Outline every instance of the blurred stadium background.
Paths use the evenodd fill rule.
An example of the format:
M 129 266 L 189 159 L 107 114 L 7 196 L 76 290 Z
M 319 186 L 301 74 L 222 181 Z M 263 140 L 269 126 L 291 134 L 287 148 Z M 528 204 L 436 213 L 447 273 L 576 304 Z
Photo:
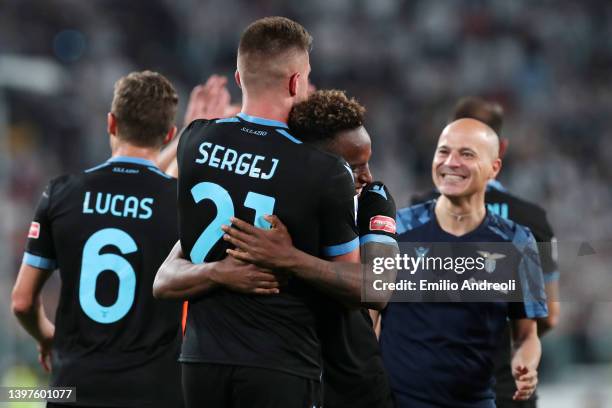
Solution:
M 441 0 L 321 0 L 299 1 L 261 0 L 242 1 L 150 0 L 146 1 L 90 0 L 0 0 L 0 233 L 0 384 L 5 385 L 45 384 L 46 378 L 37 364 L 35 344 L 15 322 L 10 312 L 10 291 L 20 262 L 26 233 L 38 197 L 48 177 L 93 166 L 110 156 L 105 126 L 114 81 L 131 70 L 153 69 L 169 77 L 179 90 L 183 112 L 191 88 L 213 73 L 233 76 L 236 44 L 242 29 L 254 19 L 268 15 L 284 15 L 300 21 L 313 34 L 312 80 L 317 87 L 345 89 L 368 107 L 367 125 L 374 142 L 373 173 L 389 185 L 399 206 L 407 205 L 412 194 L 430 188 L 429 165 L 435 142 L 457 98 L 473 93 L 500 101 L 507 111 L 504 133 L 512 142 L 500 180 L 513 192 L 546 207 L 560 242 L 610 243 L 612 232 L 612 10 L 611 1 L 538 0 L 445 1 Z M 612 407 L 612 253 L 583 258 L 580 267 L 561 265 L 562 285 L 582 288 L 563 302 L 560 326 L 545 338 L 541 373 L 541 407 Z M 57 277 L 46 291 L 45 302 L 53 309 L 59 283 Z M 235 100 L 240 93 L 233 83 L 230 89 Z

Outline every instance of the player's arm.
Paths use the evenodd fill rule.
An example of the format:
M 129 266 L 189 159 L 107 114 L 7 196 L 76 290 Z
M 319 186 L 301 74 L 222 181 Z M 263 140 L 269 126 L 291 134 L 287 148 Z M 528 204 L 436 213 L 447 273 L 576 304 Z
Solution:
M 535 390 L 538 382 L 538 375 L 537 370 L 541 356 L 541 344 L 537 332 L 537 324 L 535 320 L 531 319 L 517 319 L 512 321 L 512 348 L 513 354 L 511 364 L 512 372 L 516 385 L 517 389 L 513 397 L 514 400 L 525 400 L 529 399 Z
M 235 114 L 239 110 L 230 104 L 230 95 L 227 89 L 227 77 L 212 74 L 208 79 L 205 84 L 196 85 L 191 92 L 184 119 L 183 126 L 187 126 L 193 121 L 197 119 L 210 119 L 227 117 Z M 161 170 L 174 177 L 178 177 L 178 167 L 176 161 L 176 157 L 179 135 L 170 142 L 162 151 L 159 156 L 157 164 Z
M 39 362 L 47 372 L 51 370 L 51 347 L 55 329 L 54 325 L 47 317 L 42 302 L 40 293 L 45 283 L 52 273 L 52 270 L 41 269 L 27 264 L 23 262 L 20 268 L 17 279 L 12 292 L 12 310 L 21 325 L 38 343 L 39 357 Z
M 548 310 L 548 317 L 538 319 L 538 333 L 540 337 L 558 325 L 560 312 L 559 291 L 559 284 L 558 286 L 559 275 L 557 261 L 556 241 L 553 230 L 547 219 L 545 212 L 540 218 L 542 222 L 542 227 L 533 231 L 535 238 L 539 244 L 538 249 L 544 278 L 546 295 Z
M 262 270 L 254 265 L 244 263 L 227 256 L 223 261 L 195 264 L 185 258 L 179 240 L 174 247 L 164 262 L 160 267 L 156 275 L 153 286 L 153 296 L 162 299 L 189 299 L 200 296 L 216 288 L 223 287 L 237 292 L 263 295 L 278 294 L 280 285 L 284 282 L 282 277 Z
M 559 290 L 558 280 L 547 281 L 545 284 L 545 290 L 547 298 L 548 316 L 537 320 L 538 334 L 542 336 L 558 325 L 560 313 Z
M 47 372 L 51 370 L 51 346 L 54 333 L 54 325 L 46 316 L 41 299 L 41 292 L 45 283 L 57 266 L 55 249 L 52 232 L 51 199 L 55 181 L 51 181 L 45 189 L 36 208 L 34 218 L 29 230 L 24 257 L 12 293 L 12 310 L 21 325 L 38 342 L 39 362 Z
M 375 290 L 375 281 L 379 284 L 378 289 L 382 285 L 395 282 L 397 275 L 395 264 L 390 268 L 374 269 L 375 262 L 387 259 L 394 259 L 399 253 L 396 230 L 396 207 L 395 202 L 388 188 L 381 181 L 375 181 L 364 187 L 359 198 L 357 219 L 359 234 L 361 262 L 368 267 L 365 270 L 366 274 L 363 278 L 363 286 L 362 298 L 369 304 L 375 306 L 370 314 L 375 328 L 380 332 L 380 315 L 375 311 L 384 309 L 392 294 L 391 290 Z
M 272 270 L 279 270 L 303 279 L 350 307 L 362 307 L 377 308 L 382 305 L 376 303 L 368 304 L 362 304 L 362 277 L 371 275 L 371 265 L 364 265 L 360 263 L 334 262 L 316 257 L 299 250 L 293 246 L 291 237 L 285 225 L 274 215 L 264 217 L 273 227 L 268 230 L 257 228 L 246 222 L 236 218 L 232 218 L 232 226 L 222 226 L 225 233 L 223 239 L 234 245 L 237 249 L 227 249 L 228 254 L 239 260 Z M 352 251 L 350 256 L 357 260 L 356 254 Z

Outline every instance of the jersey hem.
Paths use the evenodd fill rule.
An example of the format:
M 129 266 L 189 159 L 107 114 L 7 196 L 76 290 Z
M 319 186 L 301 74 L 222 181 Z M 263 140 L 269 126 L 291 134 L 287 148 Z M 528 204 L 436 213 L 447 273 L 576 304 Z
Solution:
M 259 368 L 278 371 L 285 373 L 312 380 L 320 381 L 321 373 L 313 374 L 312 375 L 297 371 L 279 367 L 273 366 L 268 366 L 260 364 L 246 364 L 242 362 L 213 360 L 209 359 L 204 359 L 196 357 L 188 356 L 180 356 L 178 360 L 180 364 L 181 363 L 195 363 L 212 364 L 227 365 L 243 367 L 248 367 Z

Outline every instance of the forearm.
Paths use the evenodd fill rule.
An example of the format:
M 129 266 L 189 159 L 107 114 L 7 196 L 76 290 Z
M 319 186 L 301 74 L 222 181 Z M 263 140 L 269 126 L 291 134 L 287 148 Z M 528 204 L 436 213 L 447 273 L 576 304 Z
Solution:
M 337 262 L 327 261 L 305 253 L 296 249 L 292 256 L 293 262 L 288 268 L 293 275 L 308 282 L 322 291 L 349 307 L 361 307 L 361 293 L 362 265 L 357 263 Z
M 24 310 L 14 311 L 15 315 L 23 328 L 34 338 L 39 342 L 43 342 L 51 336 L 54 331 L 54 325 L 47 317 L 44 310 L 44 307 L 39 296 L 30 309 Z
M 396 282 L 397 272 L 394 263 L 392 268 L 386 268 L 381 272 L 374 273 L 374 265 L 377 259 L 395 258 L 399 252 L 399 248 L 397 244 L 369 242 L 360 247 L 360 251 L 362 263 L 366 265 L 362 279 L 364 285 L 362 298 L 370 309 L 383 310 L 386 306 L 393 292 L 390 290 L 375 290 L 374 285 L 375 281 L 383 282 L 383 285 Z
M 160 169 L 165 172 L 176 159 L 176 155 L 178 143 L 180 136 L 181 135 L 177 135 L 174 139 L 167 144 L 160 153 L 157 160 L 157 164 Z
M 514 342 L 513 347 L 513 362 L 517 362 L 530 368 L 536 370 L 539 364 L 541 356 L 541 343 L 539 337 L 534 334 Z
M 180 243 L 177 243 L 157 272 L 153 286 L 153 296 L 160 299 L 189 299 L 203 294 L 217 287 L 218 285 L 214 278 L 214 274 L 217 263 L 215 262 L 203 264 L 194 264 L 183 258 L 180 249 Z

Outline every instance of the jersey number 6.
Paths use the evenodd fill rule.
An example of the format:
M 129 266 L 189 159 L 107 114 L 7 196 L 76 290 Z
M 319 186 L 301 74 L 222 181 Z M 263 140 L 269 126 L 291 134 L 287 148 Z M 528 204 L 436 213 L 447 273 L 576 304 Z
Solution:
M 96 322 L 106 324 L 114 323 L 124 317 L 130 309 L 134 301 L 136 284 L 136 275 L 134 269 L 126 259 L 116 254 L 108 253 L 101 254 L 100 251 L 105 247 L 111 245 L 117 247 L 123 255 L 138 251 L 136 243 L 126 232 L 115 228 L 107 228 L 98 231 L 91 236 L 84 245 L 79 290 L 79 300 L 81 307 L 86 315 Z M 115 303 L 109 306 L 103 306 L 96 300 L 96 289 L 97 279 L 103 271 L 111 271 L 116 274 L 119 280 L 118 293 Z

